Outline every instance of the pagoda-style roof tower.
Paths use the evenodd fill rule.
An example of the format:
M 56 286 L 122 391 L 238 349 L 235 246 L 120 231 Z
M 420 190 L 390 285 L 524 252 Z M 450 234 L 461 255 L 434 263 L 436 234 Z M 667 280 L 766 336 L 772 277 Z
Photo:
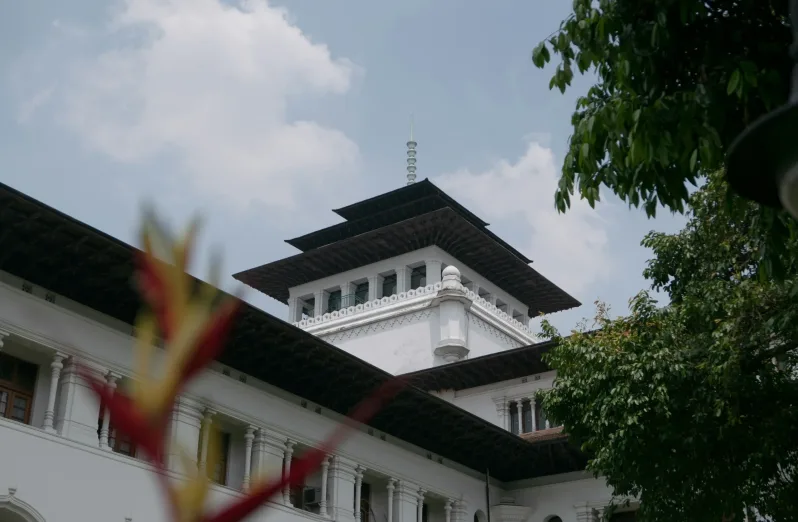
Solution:
M 235 278 L 290 306 L 288 321 L 376 365 L 396 374 L 532 343 L 535 337 L 528 327 L 528 318 L 577 307 L 580 303 L 530 266 L 531 261 L 487 229 L 487 224 L 426 179 L 378 196 L 333 211 L 346 221 L 288 241 L 302 253 L 235 274 Z

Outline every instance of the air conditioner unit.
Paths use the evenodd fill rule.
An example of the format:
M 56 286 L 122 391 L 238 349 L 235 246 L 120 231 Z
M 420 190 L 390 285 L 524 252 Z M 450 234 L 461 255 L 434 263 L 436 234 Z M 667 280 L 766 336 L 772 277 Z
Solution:
M 303 492 L 303 502 L 304 506 L 309 507 L 314 507 L 320 504 L 322 496 L 321 493 L 321 488 L 313 487 L 306 487 Z

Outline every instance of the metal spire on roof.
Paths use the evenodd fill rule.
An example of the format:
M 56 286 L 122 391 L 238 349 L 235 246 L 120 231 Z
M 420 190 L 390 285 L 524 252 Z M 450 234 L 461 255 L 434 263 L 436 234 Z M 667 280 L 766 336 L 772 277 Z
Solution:
M 407 143 L 407 185 L 410 185 L 414 183 L 416 178 L 416 152 L 415 148 L 417 144 L 414 140 L 413 134 L 414 126 L 413 117 L 411 114 L 410 131 L 410 137 Z

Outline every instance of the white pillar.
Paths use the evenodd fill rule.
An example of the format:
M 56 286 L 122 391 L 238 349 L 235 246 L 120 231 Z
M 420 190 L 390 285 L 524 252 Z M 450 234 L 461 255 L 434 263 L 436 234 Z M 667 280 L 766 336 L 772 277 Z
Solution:
M 401 481 L 398 485 L 396 493 L 396 517 L 395 522 L 417 522 L 418 498 L 419 487 L 409 482 Z
M 245 492 L 249 490 L 251 478 L 252 454 L 253 444 L 256 428 L 250 424 L 246 429 L 244 436 L 245 444 L 245 454 L 244 475 L 242 488 Z
M 418 490 L 417 505 L 417 522 L 422 522 L 423 518 L 423 505 L 425 490 L 421 489 Z
M 521 399 L 518 399 L 516 402 L 518 417 L 519 430 L 518 434 L 520 434 L 524 433 L 523 428 L 523 404 Z
M 284 473 L 286 477 L 290 474 L 292 457 L 293 454 L 294 442 L 288 439 L 285 443 Z M 290 485 L 286 485 L 283 492 L 284 504 L 288 506 L 292 506 L 290 499 Z
M 63 437 L 95 447 L 99 447 L 98 425 L 100 404 L 97 395 L 87 382 L 78 374 L 77 367 L 78 362 L 72 357 L 67 365 L 59 382 L 61 400 L 59 405 L 57 419 L 60 433 Z M 106 371 L 97 367 L 83 363 L 84 368 L 93 374 L 97 379 L 102 379 Z
M 425 260 L 426 272 L 426 285 L 432 285 L 441 282 L 442 263 L 440 260 Z
M 254 444 L 253 451 L 253 466 L 254 470 L 253 474 L 260 479 L 269 478 L 273 478 L 280 475 L 283 471 L 285 451 L 285 437 L 264 428 L 259 428 Z
M 440 339 L 435 346 L 433 352 L 433 365 L 438 366 L 461 360 L 467 357 L 469 350 L 467 346 L 466 325 L 467 317 L 465 306 L 467 300 L 465 290 L 461 283 L 460 271 L 455 266 L 448 266 L 443 272 L 443 278 L 441 288 L 437 295 L 439 300 L 439 317 Z
M 393 522 L 393 515 L 394 507 L 393 503 L 395 487 L 396 480 L 392 478 L 388 482 L 387 489 L 388 493 L 387 510 L 387 522 Z
M 371 301 L 382 298 L 383 282 L 384 279 L 383 276 L 378 275 L 374 275 L 368 277 L 369 292 L 368 297 L 369 301 Z
M 353 504 L 355 484 L 355 463 L 339 456 L 334 457 L 330 472 L 332 484 L 331 499 L 332 508 L 333 512 L 332 517 L 338 522 L 354 522 L 354 516 Z
M 186 474 L 197 472 L 197 461 L 203 415 L 201 404 L 185 397 L 178 397 L 174 406 L 169 426 L 170 438 L 167 460 L 169 468 L 173 471 Z M 188 457 L 191 464 L 187 469 L 183 458 Z
M 397 285 L 397 293 L 407 292 L 410 289 L 412 269 L 406 266 L 402 266 L 397 268 L 396 267 Z
M 355 478 L 355 489 L 354 512 L 354 518 L 356 522 L 360 522 L 361 518 L 361 514 L 360 509 L 361 505 L 362 485 L 363 473 L 365 470 L 365 468 L 358 466 L 355 471 L 356 471 Z
M 530 399 L 531 419 L 532 419 L 531 430 L 533 432 L 537 431 L 536 420 L 536 401 L 535 397 L 531 397 Z
M 10 333 L 4 330 L 0 330 L 0 349 L 1 351 L 4 346 L 4 339 L 10 335 Z
M 207 455 L 209 442 L 211 431 L 212 419 L 216 412 L 209 408 L 206 408 L 204 412 L 202 423 L 201 444 L 200 458 L 198 467 L 200 471 L 204 473 L 207 468 Z
M 497 410 L 499 425 L 504 429 L 510 431 L 511 427 L 509 421 L 509 417 L 508 402 L 506 397 L 502 397 L 493 399 Z
M 451 522 L 452 506 L 452 499 L 447 499 L 447 500 L 444 507 L 445 515 L 445 522 Z
M 326 455 L 322 462 L 321 468 L 322 472 L 321 481 L 321 491 L 320 510 L 320 514 L 325 517 L 329 517 L 327 506 L 328 488 L 328 478 L 330 462 L 330 456 Z
M 314 317 L 320 317 L 326 312 L 329 293 L 323 290 L 315 291 L 314 298 L 315 302 L 314 309 Z
M 56 399 L 61 371 L 63 368 L 63 361 L 66 357 L 64 353 L 56 352 L 50 365 L 51 371 L 50 380 L 50 384 L 47 407 L 44 417 L 43 428 L 46 432 L 55 433 L 54 424 Z M 0 347 L 2 347 L 2 332 L 0 332 Z
M 109 444 L 110 424 L 111 420 L 110 409 L 105 407 L 100 435 L 99 445 L 101 449 L 110 450 L 114 449 Z M 106 375 L 106 379 L 108 386 L 111 390 L 115 390 L 117 386 L 117 381 L 120 376 L 110 372 Z
M 299 298 L 294 296 L 290 296 L 288 300 L 289 311 L 288 316 L 288 322 L 291 323 L 297 322 L 301 320 L 302 304 Z

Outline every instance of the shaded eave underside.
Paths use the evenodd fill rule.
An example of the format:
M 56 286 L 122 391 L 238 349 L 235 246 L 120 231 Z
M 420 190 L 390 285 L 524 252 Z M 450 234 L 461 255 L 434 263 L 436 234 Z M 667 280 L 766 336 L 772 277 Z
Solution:
M 288 301 L 288 289 L 297 286 L 430 246 L 437 246 L 456 258 L 503 290 L 529 307 L 528 315 L 533 318 L 541 313 L 552 313 L 580 306 L 579 302 L 509 251 L 498 247 L 494 240 L 451 208 L 447 207 L 386 226 L 306 252 L 235 274 L 235 278 L 284 303 Z
M 129 324 L 133 323 L 140 304 L 131 284 L 136 249 L 0 183 L 0 269 Z M 387 373 L 303 331 L 246 304 L 219 362 L 337 413 L 344 414 L 389 377 Z M 498 480 L 511 481 L 584 469 L 585 459 L 577 450 L 564 442 L 531 444 L 412 385 L 404 391 L 370 422 L 375 429 L 475 470 L 489 469 Z
M 542 358 L 555 344 L 550 341 L 539 343 L 440 366 L 421 370 L 403 375 L 414 385 L 427 391 L 456 390 L 470 389 L 485 385 L 503 382 L 545 372 L 551 370 Z

